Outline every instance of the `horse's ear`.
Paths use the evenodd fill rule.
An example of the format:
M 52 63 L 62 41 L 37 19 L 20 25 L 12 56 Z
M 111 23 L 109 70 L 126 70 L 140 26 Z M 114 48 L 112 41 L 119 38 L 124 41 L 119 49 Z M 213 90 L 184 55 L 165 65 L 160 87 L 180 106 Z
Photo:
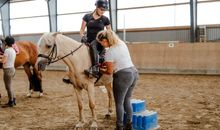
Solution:
M 61 32 L 55 32 L 51 34 L 53 35 L 52 36 L 56 37 L 58 34 L 61 34 Z

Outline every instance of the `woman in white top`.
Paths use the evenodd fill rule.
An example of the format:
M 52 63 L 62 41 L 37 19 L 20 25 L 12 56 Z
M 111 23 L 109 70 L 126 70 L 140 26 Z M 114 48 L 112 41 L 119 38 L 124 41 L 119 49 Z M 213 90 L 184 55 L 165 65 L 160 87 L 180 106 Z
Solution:
M 4 72 L 3 76 L 6 90 L 7 90 L 8 97 L 9 99 L 8 103 L 7 103 L 3 106 L 1 107 L 12 107 L 17 104 L 15 102 L 15 97 L 14 93 L 12 89 L 11 83 L 13 76 L 14 78 L 15 73 L 15 69 L 14 64 L 16 56 L 16 52 L 15 51 L 12 47 L 12 45 L 13 45 L 15 41 L 13 37 L 9 36 L 5 38 L 5 48 L 2 60 L 3 66 L 3 72 Z
M 97 34 L 97 41 L 99 41 L 103 47 L 108 48 L 106 51 L 105 57 L 105 61 L 101 66 L 101 73 L 109 74 L 113 74 L 113 90 L 116 108 L 116 114 L 117 118 L 116 125 L 116 130 L 133 130 L 131 121 L 132 117 L 132 110 L 130 102 L 130 99 L 132 95 L 133 90 L 136 84 L 136 82 L 138 78 L 138 72 L 132 62 L 129 51 L 126 44 L 121 40 L 119 38 L 113 31 L 109 30 L 103 30 Z M 126 125 L 124 127 L 123 123 L 124 113 L 127 115 L 125 121 L 126 121 Z

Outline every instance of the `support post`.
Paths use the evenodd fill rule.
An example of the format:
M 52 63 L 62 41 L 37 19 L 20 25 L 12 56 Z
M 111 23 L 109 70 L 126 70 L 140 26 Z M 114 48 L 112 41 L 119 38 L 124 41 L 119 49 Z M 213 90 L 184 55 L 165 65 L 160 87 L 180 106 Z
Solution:
M 57 0 L 47 0 L 48 9 L 49 17 L 50 31 L 51 32 L 57 32 Z
M 117 30 L 117 0 L 109 0 L 109 8 L 110 18 L 111 22 L 112 30 L 116 32 Z
M 197 0 L 190 0 L 190 24 L 191 22 L 190 27 L 190 40 L 192 43 L 196 42 L 197 36 L 196 37 L 197 31 Z
M 4 37 L 10 35 L 10 13 L 9 0 L 1 0 L 0 3 L 1 14 L 2 22 L 2 29 L 3 35 Z

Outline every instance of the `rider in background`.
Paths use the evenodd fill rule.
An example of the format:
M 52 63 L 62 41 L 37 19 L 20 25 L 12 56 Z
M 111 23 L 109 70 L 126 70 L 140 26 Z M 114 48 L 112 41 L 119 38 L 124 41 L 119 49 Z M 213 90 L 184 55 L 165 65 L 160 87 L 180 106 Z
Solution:
M 96 36 L 99 31 L 104 30 L 104 28 L 109 29 L 111 29 L 110 21 L 107 17 L 103 15 L 108 8 L 108 1 L 106 0 L 97 0 L 95 4 L 96 8 L 92 13 L 85 14 L 82 21 L 80 32 L 81 40 L 82 38 L 81 42 L 84 42 L 88 44 L 90 48 L 90 53 L 92 62 L 92 66 L 84 71 L 87 75 L 91 75 L 90 74 L 97 78 L 99 77 L 99 55 L 104 49 L 96 40 Z M 85 36 L 85 33 L 85 29 L 87 29 L 87 32 Z

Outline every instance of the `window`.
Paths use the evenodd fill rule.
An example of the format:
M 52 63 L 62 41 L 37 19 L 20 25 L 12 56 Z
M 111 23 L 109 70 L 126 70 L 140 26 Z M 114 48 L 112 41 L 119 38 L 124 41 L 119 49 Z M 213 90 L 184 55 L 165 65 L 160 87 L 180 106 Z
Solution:
M 145 28 L 158 27 L 177 26 L 189 25 L 190 23 L 190 19 L 189 15 L 190 13 L 189 4 L 185 5 L 169 6 L 168 6 L 149 8 L 135 9 L 123 10 L 119 10 L 118 13 L 118 29 L 127 28 Z
M 59 24 L 58 29 L 58 31 L 64 32 L 67 31 L 79 31 L 81 26 L 82 18 L 84 15 L 85 14 L 75 14 L 71 15 L 64 15 L 58 16 L 58 26 Z
M 72 0 L 57 0 L 57 11 L 58 15 L 57 19 L 58 23 L 58 31 L 64 32 L 65 31 L 79 31 L 81 26 L 82 19 L 86 12 L 93 11 L 95 8 L 95 1 L 97 0 L 80 0 L 80 2 L 76 2 Z M 64 15 L 59 15 L 62 14 Z
M 37 0 L 33 1 L 29 1 L 19 2 L 10 3 L 10 16 L 13 20 L 13 18 L 30 17 L 37 16 L 48 15 L 47 2 L 44 0 Z
M 4 35 L 3 34 L 2 26 L 0 26 L 0 35 Z M 3 25 L 2 24 L 2 20 L 0 20 L 0 21 L 0 25 Z
M 49 20 L 48 15 L 47 2 L 44 0 L 36 0 L 32 1 L 14 2 L 10 3 L 10 13 L 11 21 L 10 19 L 11 27 L 11 34 L 19 34 L 36 33 L 49 32 Z
M 214 1 L 212 0 L 197 0 L 197 2 L 199 2 L 202 1 L 200 2 L 205 1 Z
M 3 35 L 2 24 L 1 14 L 0 16 L 0 35 Z M 0 11 L 0 13 L 1 13 L 1 12 Z
M 75 14 L 63 15 L 59 15 L 57 19 L 58 19 L 58 31 L 64 32 L 73 31 L 79 31 L 81 27 L 82 19 L 85 14 L 86 13 L 78 13 L 80 14 Z M 109 13 L 107 10 L 104 15 L 108 17 L 109 17 Z
M 11 20 L 11 33 L 14 34 L 21 34 L 36 33 L 49 32 L 49 22 L 48 17 L 40 17 L 38 18 L 31 18 L 19 19 Z
M 220 10 L 219 6 L 220 8 L 220 2 L 212 2 L 208 3 L 198 3 L 198 8 L 197 6 L 198 10 L 198 25 L 216 24 L 220 24 L 220 19 L 219 14 Z
M 136 1 L 132 0 L 118 0 L 118 6 L 119 10 L 121 8 L 138 7 L 148 6 L 157 5 L 171 4 L 178 3 L 183 3 L 191 1 L 189 0 L 134 0 Z
M 72 13 L 77 12 L 84 12 L 93 11 L 95 8 L 95 1 L 97 0 L 81 0 L 77 2 L 73 0 L 57 0 L 57 10 L 58 14 Z
M 57 11 L 58 15 L 57 19 L 58 23 L 58 31 L 64 32 L 73 31 L 79 31 L 81 26 L 82 20 L 83 17 L 86 13 L 94 11 L 96 7 L 95 8 L 95 4 L 96 0 L 80 0 L 80 2 L 78 2 L 71 0 L 57 0 Z M 108 17 L 109 17 L 109 11 L 106 11 L 104 15 Z

